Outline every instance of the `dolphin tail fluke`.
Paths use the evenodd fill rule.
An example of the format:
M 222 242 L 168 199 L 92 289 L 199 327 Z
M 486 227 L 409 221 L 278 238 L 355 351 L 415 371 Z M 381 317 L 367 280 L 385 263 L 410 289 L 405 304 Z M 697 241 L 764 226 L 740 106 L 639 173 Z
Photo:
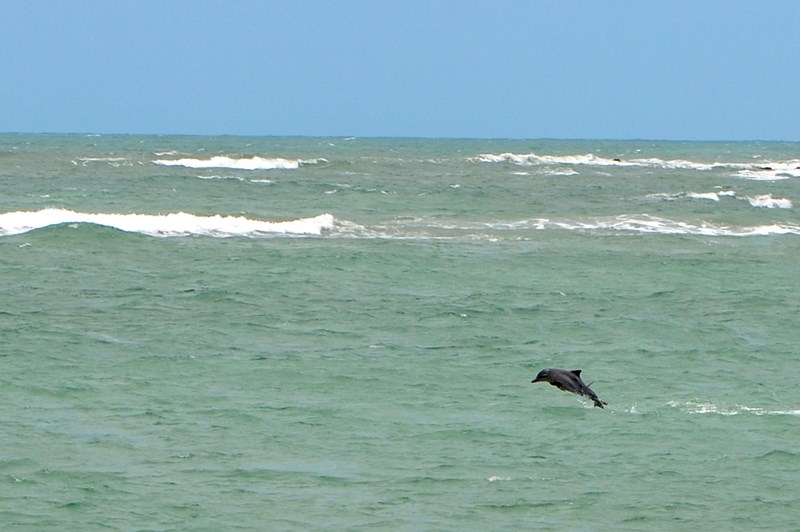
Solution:
M 595 407 L 604 408 L 604 405 L 607 405 L 607 403 L 603 401 L 598 399 L 594 399 L 594 405 Z

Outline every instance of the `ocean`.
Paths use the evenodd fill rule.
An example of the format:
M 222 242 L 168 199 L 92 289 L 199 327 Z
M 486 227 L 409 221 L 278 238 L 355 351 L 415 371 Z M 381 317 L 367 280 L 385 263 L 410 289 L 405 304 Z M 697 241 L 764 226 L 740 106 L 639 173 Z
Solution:
M 145 136 L 0 134 L 0 350 L 3 436 L 0 442 L 0 528 L 7 530 L 787 530 L 800 528 L 800 371 L 800 143 Z M 588 400 L 530 380 L 548 366 L 579 370 L 607 407 L 595 409 Z

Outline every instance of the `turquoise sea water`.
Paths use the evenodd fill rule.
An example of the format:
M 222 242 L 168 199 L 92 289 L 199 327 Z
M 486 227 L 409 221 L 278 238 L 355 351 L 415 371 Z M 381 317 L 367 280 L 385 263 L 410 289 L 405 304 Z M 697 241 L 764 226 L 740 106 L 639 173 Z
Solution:
M 800 526 L 800 374 L 797 369 L 800 340 L 800 143 L 720 143 L 42 135 L 0 135 L 0 375 L 3 437 L 0 441 L 0 527 L 4 530 L 561 530 L 794 529 Z M 607 408 L 531 380 L 544 367 L 579 368 Z

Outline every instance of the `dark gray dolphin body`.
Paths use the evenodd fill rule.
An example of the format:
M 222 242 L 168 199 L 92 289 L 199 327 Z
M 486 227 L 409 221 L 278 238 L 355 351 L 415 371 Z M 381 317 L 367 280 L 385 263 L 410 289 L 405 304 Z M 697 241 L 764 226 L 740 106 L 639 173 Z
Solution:
M 603 408 L 607 403 L 601 401 L 598 397 L 582 380 L 580 376 L 582 370 L 574 370 L 570 371 L 557 368 L 542 369 L 532 383 L 541 382 L 548 382 L 561 390 L 587 397 L 593 400 L 595 407 Z

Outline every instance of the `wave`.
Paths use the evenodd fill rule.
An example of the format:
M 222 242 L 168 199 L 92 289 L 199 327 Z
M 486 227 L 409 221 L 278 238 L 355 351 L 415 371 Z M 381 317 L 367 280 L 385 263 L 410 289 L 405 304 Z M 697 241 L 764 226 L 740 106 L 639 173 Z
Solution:
M 637 215 L 623 215 L 584 220 L 554 220 L 543 218 L 529 219 L 510 222 L 446 222 L 422 218 L 402 219 L 378 225 L 366 226 L 343 220 L 337 220 L 333 236 L 359 238 L 416 240 L 523 240 L 535 238 L 531 233 L 542 231 L 564 231 L 604 235 L 625 234 L 642 234 L 720 237 L 744 237 L 782 235 L 800 235 L 800 225 L 790 223 L 753 226 L 734 227 L 704 223 L 696 224 L 641 214 Z
M 683 198 L 687 198 L 699 200 L 709 200 L 715 202 L 720 202 L 723 197 L 734 198 L 749 202 L 752 207 L 764 208 L 793 209 L 793 203 L 790 199 L 784 198 L 773 198 L 771 194 L 758 195 L 754 196 L 746 196 L 743 198 L 738 198 L 734 190 L 724 190 L 717 192 L 707 192 L 655 193 L 647 195 L 648 199 L 672 201 Z
M 800 225 L 792 224 L 776 224 L 746 227 L 733 227 L 716 225 L 705 222 L 698 224 L 678 221 L 647 215 L 621 215 L 616 217 L 602 218 L 587 222 L 556 222 L 544 219 L 533 222 L 532 227 L 539 229 L 556 228 L 574 231 L 628 232 L 646 234 L 685 235 L 710 236 L 760 236 L 793 234 L 800 235 Z
M 162 159 L 154 160 L 153 163 L 165 166 L 180 166 L 197 169 L 210 168 L 225 168 L 243 170 L 297 169 L 302 165 L 317 164 L 320 162 L 328 162 L 324 159 L 315 159 L 305 160 L 301 159 L 267 158 L 256 156 L 249 158 L 234 158 L 226 156 L 215 156 L 208 159 L 185 158 L 177 159 Z
M 196 178 L 206 180 L 230 180 L 254 183 L 271 184 L 274 182 L 269 179 L 246 179 L 238 175 L 198 175 Z
M 105 163 L 112 167 L 133 166 L 133 163 L 124 157 L 81 157 L 71 161 L 72 165 L 86 167 L 91 163 Z
M 144 214 L 88 213 L 62 209 L 46 209 L 37 211 L 20 211 L 0 213 L 0 236 L 16 235 L 52 226 L 70 224 L 91 224 L 109 227 L 128 232 L 158 237 L 167 237 L 199 235 L 217 237 L 280 235 L 326 235 L 337 238 L 420 240 L 523 240 L 535 237 L 530 233 L 542 231 L 563 231 L 604 235 L 629 234 L 678 235 L 716 237 L 742 237 L 784 235 L 800 235 L 800 225 L 790 223 L 754 226 L 732 227 L 706 223 L 695 224 L 647 215 L 623 215 L 585 220 L 555 220 L 540 218 L 507 222 L 444 222 L 422 218 L 408 219 L 368 226 L 345 220 L 338 220 L 328 213 L 308 218 L 277 222 L 225 215 L 200 216 L 182 212 L 156 215 Z
M 533 153 L 525 154 L 504 153 L 500 154 L 481 154 L 470 159 L 475 162 L 492 163 L 508 163 L 525 166 L 544 165 L 571 165 L 639 167 L 655 167 L 669 169 L 680 169 L 709 170 L 713 168 L 735 166 L 727 163 L 702 163 L 683 160 L 665 160 L 656 158 L 644 159 L 630 159 L 608 158 L 597 156 L 593 154 L 557 155 L 540 155 Z M 743 165 L 744 168 L 752 165 Z
M 691 401 L 681 403 L 674 401 L 670 401 L 667 405 L 674 408 L 678 408 L 687 413 L 694 414 L 715 414 L 727 416 L 746 414 L 759 415 L 785 415 L 800 416 L 800 408 L 796 409 L 776 410 L 769 410 L 757 407 L 750 407 L 742 405 L 720 405 L 713 403 L 707 403 Z
M 791 200 L 784 198 L 772 198 L 772 194 L 768 194 L 764 195 L 760 195 L 746 198 L 752 206 L 757 207 L 772 208 L 791 209 L 793 206 Z
M 334 217 L 329 214 L 322 214 L 314 217 L 280 222 L 272 222 L 247 218 L 242 216 L 199 216 L 181 212 L 162 215 L 95 213 L 86 213 L 63 209 L 46 209 L 37 211 L 19 211 L 0 214 L 0 235 L 5 236 L 25 233 L 34 230 L 61 224 L 93 224 L 115 228 L 123 231 L 158 237 L 166 237 L 200 235 L 220 237 L 275 235 L 320 235 L 334 227 Z
M 737 172 L 736 176 L 752 180 L 767 181 L 783 180 L 791 178 L 800 178 L 800 159 L 780 162 L 767 162 L 756 165 L 752 165 Z
M 720 194 L 713 192 L 705 193 L 701 193 L 689 192 L 686 196 L 692 199 L 710 200 L 716 202 L 720 202 Z
M 728 169 L 737 171 L 732 175 L 755 180 L 780 180 L 795 177 L 800 177 L 800 160 L 794 160 L 773 162 L 765 161 L 752 163 L 715 162 L 711 163 L 690 161 L 681 159 L 668 160 L 657 158 L 640 158 L 626 159 L 601 157 L 593 154 L 553 155 L 503 153 L 499 154 L 483 154 L 469 158 L 472 162 L 487 163 L 503 163 L 524 166 L 550 166 L 554 165 L 636 167 L 653 168 L 674 170 L 678 169 L 704 171 L 719 169 Z

